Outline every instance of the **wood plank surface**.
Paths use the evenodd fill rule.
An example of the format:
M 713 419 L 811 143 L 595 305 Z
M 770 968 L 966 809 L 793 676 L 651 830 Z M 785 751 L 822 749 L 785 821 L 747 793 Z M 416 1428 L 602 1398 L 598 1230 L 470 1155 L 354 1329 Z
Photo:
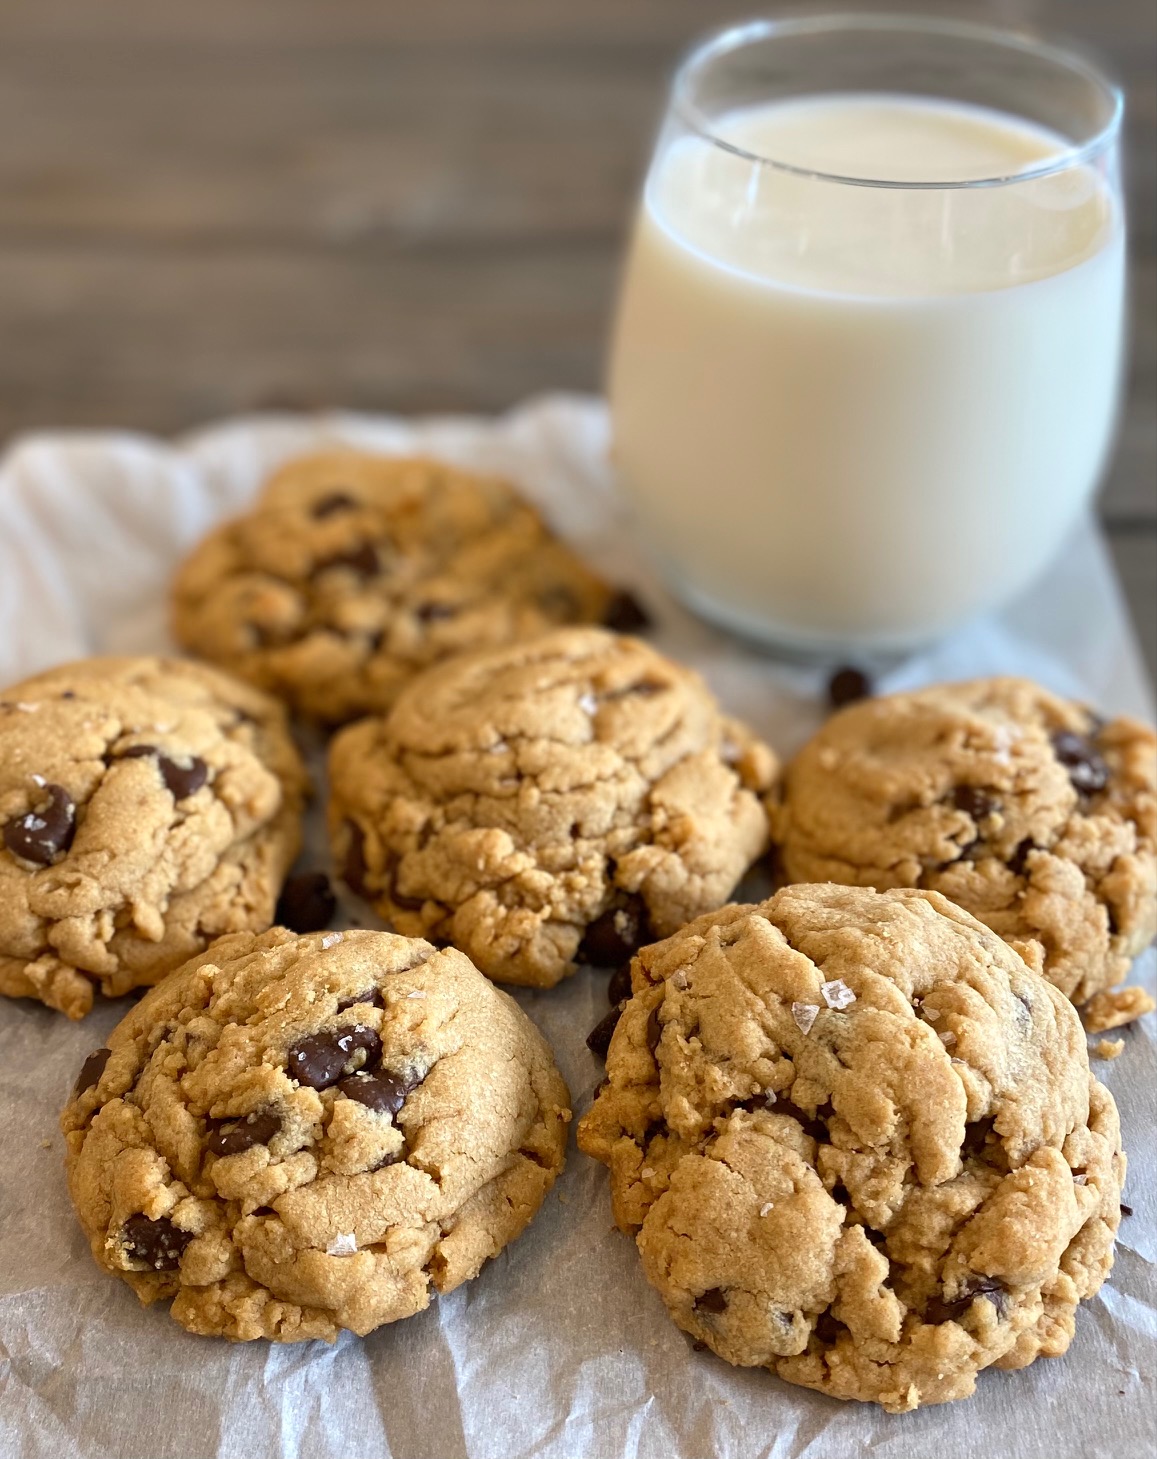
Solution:
M 257 405 L 343 405 L 378 410 L 499 409 L 538 389 L 597 389 L 619 251 L 672 63 L 693 36 L 743 13 L 736 0 L 446 0 L 197 0 L 0 0 L 0 413 L 0 433 L 63 425 L 120 425 L 166 432 Z M 1128 99 L 1127 165 L 1134 259 L 1132 363 L 1119 444 L 1102 502 L 1133 604 L 1149 611 L 1157 527 L 1157 273 L 1154 49 L 1157 13 L 1148 0 L 935 0 L 905 7 L 1050 30 L 1093 49 L 1124 84 Z M 874 7 L 862 0 L 796 2 L 791 11 Z

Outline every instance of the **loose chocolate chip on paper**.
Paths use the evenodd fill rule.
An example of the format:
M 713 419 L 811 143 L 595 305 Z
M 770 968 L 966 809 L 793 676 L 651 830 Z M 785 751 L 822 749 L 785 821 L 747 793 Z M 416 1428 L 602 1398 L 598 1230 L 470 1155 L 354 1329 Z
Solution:
M 612 974 L 609 980 L 607 991 L 608 1001 L 615 1007 L 632 996 L 631 972 L 629 963 L 623 963 Z
M 955 807 L 977 821 L 984 819 L 999 809 L 1000 803 L 998 799 L 984 788 L 966 785 L 959 785 L 954 790 L 952 799 Z
M 256 1145 L 266 1145 L 282 1128 L 281 1118 L 274 1112 L 267 1110 L 248 1117 L 231 1121 L 222 1121 L 209 1134 L 206 1143 L 209 1152 L 220 1157 L 241 1153 Z
M 1059 731 L 1052 736 L 1052 745 L 1057 758 L 1068 772 L 1070 780 L 1076 790 L 1083 794 L 1090 795 L 1104 790 L 1110 778 L 1109 766 L 1090 742 L 1080 735 L 1067 731 Z
M 652 618 L 646 609 L 632 592 L 626 589 L 617 591 L 611 596 L 603 615 L 603 626 L 620 633 L 635 633 L 644 631 L 652 626 Z
M 284 885 L 276 907 L 275 921 L 300 934 L 321 930 L 329 926 L 336 908 L 336 900 L 327 875 L 323 872 L 304 872 L 290 877 Z
M 598 1057 L 605 1060 L 613 1034 L 621 1016 L 621 1008 L 615 1007 L 591 1030 L 586 1039 L 587 1048 Z
M 73 1091 L 74 1098 L 99 1083 L 111 1055 L 111 1049 L 102 1047 L 90 1054 L 81 1066 Z
M 849 665 L 835 671 L 828 682 L 828 697 L 830 705 L 836 709 L 871 696 L 873 691 L 871 679 L 862 671 Z
M 400 1111 L 408 1095 L 416 1086 L 417 1081 L 412 1081 L 393 1074 L 385 1070 L 370 1074 L 357 1073 L 341 1080 L 337 1086 L 339 1093 L 358 1102 L 375 1113 L 385 1113 L 393 1117 Z
M 728 1304 L 725 1290 L 717 1287 L 708 1290 L 695 1299 L 695 1310 L 716 1314 L 725 1312 Z
M 51 865 L 57 856 L 67 851 L 73 840 L 76 828 L 76 808 L 73 799 L 64 788 L 56 784 L 48 783 L 41 788 L 47 802 L 10 821 L 3 826 L 3 842 L 14 855 L 39 865 Z
M 355 498 L 345 491 L 335 490 L 322 497 L 313 504 L 311 510 L 311 516 L 317 520 L 323 520 L 334 515 L 357 509 L 359 504 Z
M 132 1260 L 139 1261 L 156 1271 L 172 1271 L 178 1268 L 182 1254 L 193 1238 L 193 1233 L 182 1230 L 167 1218 L 152 1220 L 142 1215 L 134 1215 L 127 1220 L 123 1228 L 123 1237 L 126 1253 Z
M 1120 1212 L 1122 1217 L 1131 1217 L 1134 1213 L 1132 1206 L 1122 1202 L 1120 1204 Z

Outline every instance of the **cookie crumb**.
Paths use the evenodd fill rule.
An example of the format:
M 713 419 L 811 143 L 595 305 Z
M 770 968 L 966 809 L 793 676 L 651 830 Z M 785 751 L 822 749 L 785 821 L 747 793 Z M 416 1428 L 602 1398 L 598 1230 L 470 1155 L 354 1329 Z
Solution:
M 820 1010 L 818 1006 L 798 1001 L 794 1001 L 791 1008 L 792 1017 L 803 1034 L 807 1035 L 810 1031 Z
M 843 1010 L 856 1001 L 856 995 L 840 978 L 822 983 L 820 992 L 829 1009 Z
M 1125 1044 L 1124 1039 L 1109 1040 L 1101 1038 L 1093 1050 L 1094 1056 L 1103 1060 L 1112 1060 L 1118 1058 L 1123 1051 Z
M 1157 1006 L 1153 998 L 1141 988 L 1133 986 L 1098 993 L 1085 1004 L 1081 1011 L 1084 1026 L 1089 1033 L 1100 1033 L 1128 1024 L 1153 1011 Z
M 49 1150 L 54 1147 L 52 1140 L 45 1138 L 40 1143 L 40 1149 Z

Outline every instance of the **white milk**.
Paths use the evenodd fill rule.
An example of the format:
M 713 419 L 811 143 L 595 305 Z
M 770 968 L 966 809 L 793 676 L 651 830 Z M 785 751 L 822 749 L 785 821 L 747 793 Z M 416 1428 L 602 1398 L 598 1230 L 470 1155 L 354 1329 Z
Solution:
M 1042 568 L 1095 488 L 1112 432 L 1121 348 L 1124 232 L 1112 191 L 1090 166 L 1002 186 L 905 190 L 848 185 L 767 166 L 690 134 L 662 146 L 649 177 L 626 271 L 610 377 L 617 465 L 679 592 L 737 628 L 807 647 L 900 647 L 924 641 L 1011 595 Z M 1061 139 L 1004 114 L 932 100 L 854 94 L 775 103 L 725 116 L 715 132 L 741 149 L 794 166 L 859 178 L 951 182 L 1018 174 L 1058 155 Z

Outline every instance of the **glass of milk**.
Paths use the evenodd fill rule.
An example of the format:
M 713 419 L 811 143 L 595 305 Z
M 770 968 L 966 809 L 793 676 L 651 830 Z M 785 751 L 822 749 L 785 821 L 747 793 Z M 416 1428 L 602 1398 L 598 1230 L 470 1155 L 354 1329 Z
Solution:
M 1117 165 L 1120 93 L 1081 58 L 1011 33 L 918 18 L 837 16 L 746 24 L 703 43 L 678 71 L 635 225 L 614 333 L 610 377 L 615 465 L 674 591 L 705 616 L 742 633 L 803 653 L 899 651 L 930 641 L 1012 596 L 1042 572 L 1093 496 L 1113 436 L 1122 354 L 1125 238 Z

